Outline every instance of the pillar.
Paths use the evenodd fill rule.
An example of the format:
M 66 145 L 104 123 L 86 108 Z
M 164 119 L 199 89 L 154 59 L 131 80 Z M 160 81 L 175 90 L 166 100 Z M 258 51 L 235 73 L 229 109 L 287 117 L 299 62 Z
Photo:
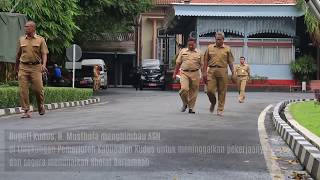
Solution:
M 156 59 L 156 55 L 157 49 L 156 51 L 157 43 L 157 20 L 155 19 L 153 19 L 153 31 L 152 46 L 152 58 L 155 59 Z

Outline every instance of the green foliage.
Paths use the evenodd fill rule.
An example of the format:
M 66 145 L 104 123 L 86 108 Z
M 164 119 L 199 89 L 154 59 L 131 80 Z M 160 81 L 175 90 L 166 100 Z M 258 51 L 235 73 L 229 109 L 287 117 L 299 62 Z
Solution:
M 301 57 L 300 57 L 290 64 L 291 72 L 296 76 L 298 80 L 303 81 L 309 81 L 313 74 L 314 73 L 315 73 L 317 69 L 316 66 L 313 61 L 313 57 L 309 55 L 305 55 Z
M 305 15 L 304 20 L 307 27 L 307 32 L 313 33 L 315 32 L 319 32 L 320 23 L 312 13 L 307 7 L 304 0 L 297 0 L 297 7 L 305 13 Z
M 81 8 L 81 14 L 77 18 L 77 23 L 82 31 L 77 34 L 77 41 L 82 42 L 86 40 L 101 38 L 101 33 L 107 32 L 113 34 L 123 32 L 131 32 L 134 24 L 134 20 L 138 14 L 147 10 L 151 7 L 151 0 L 133 0 L 129 1 L 125 0 L 80 0 L 79 4 Z
M 45 103 L 60 102 L 75 101 L 80 100 L 84 100 L 89 98 L 93 96 L 93 92 L 92 89 L 68 88 L 70 87 L 47 87 L 45 90 Z
M 64 102 L 71 101 L 75 101 L 88 99 L 92 97 L 93 93 L 92 89 L 82 89 L 62 87 L 46 87 L 44 88 L 45 96 L 45 103 Z M 8 86 L 1 86 L 0 89 L 0 108 L 2 108 L 15 107 L 20 106 L 20 102 L 19 91 L 18 87 Z M 30 90 L 30 94 L 31 104 L 33 104 L 35 108 L 36 106 L 37 108 L 36 103 L 34 95 Z
M 19 104 L 19 99 L 18 88 L 16 87 L 7 87 L 1 86 L 0 89 L 0 108 L 10 107 L 14 107 Z
M 18 13 L 26 14 L 28 19 L 37 22 L 37 34 L 43 36 L 47 41 L 50 53 L 54 54 L 56 53 L 61 54 L 65 48 L 69 46 L 73 40 L 75 32 L 80 29 L 76 25 L 75 18 L 79 13 L 78 0 L 34 0 L 30 1 L 26 0 L 20 0 L 14 11 Z M 14 5 L 17 1 L 13 0 L 5 0 L 5 6 L 0 6 L 0 10 L 5 11 L 9 11 Z
M 19 82 L 17 81 L 9 81 L 6 83 L 10 86 L 19 86 Z
M 0 0 L 0 9 L 4 10 L 8 10 L 9 12 L 11 5 L 11 1 L 9 0 Z
M 101 33 L 108 33 L 113 34 L 121 32 L 127 32 L 132 31 L 135 19 L 139 13 L 146 11 L 151 7 L 151 0 L 69 0 L 0 0 L 0 11 L 9 11 L 16 5 L 14 12 L 25 14 L 27 15 L 28 19 L 33 20 L 37 23 L 37 33 L 46 38 L 50 53 L 51 54 L 63 54 L 64 50 L 73 42 L 84 42 L 87 40 L 96 39 L 102 37 Z

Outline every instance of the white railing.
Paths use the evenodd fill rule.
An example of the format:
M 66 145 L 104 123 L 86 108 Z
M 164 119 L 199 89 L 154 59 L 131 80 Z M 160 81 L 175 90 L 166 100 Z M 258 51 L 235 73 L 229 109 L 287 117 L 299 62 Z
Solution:
M 153 4 L 156 5 L 169 5 L 173 3 L 179 3 L 182 1 L 180 0 L 153 0 Z
M 116 41 L 120 42 L 125 41 L 135 41 L 135 34 L 133 33 L 119 33 L 115 34 L 103 33 L 102 36 L 102 40 L 107 41 Z
M 248 38 L 248 41 L 251 42 L 292 42 L 293 39 L 291 38 Z M 244 42 L 244 38 L 225 38 L 225 41 L 228 42 Z M 213 42 L 214 40 L 214 38 L 212 37 L 200 37 L 199 40 L 201 42 Z

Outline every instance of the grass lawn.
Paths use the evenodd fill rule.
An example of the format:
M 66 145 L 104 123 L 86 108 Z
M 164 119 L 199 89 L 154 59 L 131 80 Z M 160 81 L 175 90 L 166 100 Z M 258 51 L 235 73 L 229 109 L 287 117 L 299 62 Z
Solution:
M 290 112 L 295 120 L 301 124 L 303 126 L 312 132 L 316 135 L 320 137 L 320 105 L 317 105 L 315 106 L 313 101 L 309 101 L 311 102 L 307 102 L 295 103 L 290 106 Z

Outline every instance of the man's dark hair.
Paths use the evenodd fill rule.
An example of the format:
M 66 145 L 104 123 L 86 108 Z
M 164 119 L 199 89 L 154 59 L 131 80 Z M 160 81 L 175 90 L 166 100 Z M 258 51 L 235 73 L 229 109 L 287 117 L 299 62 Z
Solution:
M 246 58 L 242 56 L 241 55 L 240 60 L 242 57 L 245 61 L 246 59 Z
M 190 41 L 196 42 L 196 39 L 191 37 L 188 39 L 188 43 Z

